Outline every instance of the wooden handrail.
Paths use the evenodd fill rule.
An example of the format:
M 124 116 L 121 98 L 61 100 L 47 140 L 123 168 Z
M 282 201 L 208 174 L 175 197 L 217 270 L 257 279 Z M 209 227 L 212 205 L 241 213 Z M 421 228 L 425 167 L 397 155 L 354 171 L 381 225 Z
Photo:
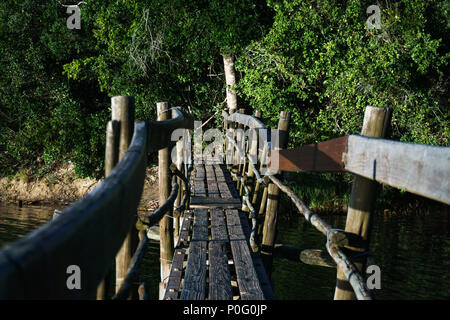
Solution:
M 150 121 L 136 123 L 131 144 L 122 160 L 114 168 L 108 177 L 95 189 L 73 205 L 63 210 L 61 215 L 21 239 L 6 246 L 0 252 L 0 299 L 95 299 L 97 287 L 105 275 L 121 246 L 131 226 L 132 216 L 136 212 L 142 193 L 145 175 L 147 154 L 168 146 L 174 129 L 193 129 L 193 118 L 181 111 L 176 109 L 177 117 L 166 121 Z M 68 274 L 66 269 L 71 265 L 79 266 L 81 273 L 81 288 L 70 290 L 67 285 Z
M 450 205 L 450 147 L 444 147 L 416 144 L 352 135 L 348 137 L 347 148 L 343 158 L 346 171 L 356 174 L 375 181 L 401 189 Z
M 0 299 L 95 299 L 97 286 L 105 275 L 130 228 L 131 216 L 136 212 L 144 183 L 147 153 L 147 126 L 145 122 L 136 123 L 132 142 L 124 157 L 116 166 L 104 182 L 83 198 L 65 210 L 58 217 L 19 240 L 5 247 L 0 253 Z M 81 288 L 70 290 L 67 285 L 68 274 L 66 269 L 71 265 L 79 266 L 81 273 Z
M 177 129 L 194 129 L 194 122 L 192 117 L 180 109 L 172 109 L 174 113 L 176 113 L 178 117 L 162 121 L 148 120 L 149 133 L 148 134 L 148 148 L 147 152 L 150 153 L 155 152 L 168 146 L 175 143 L 177 141 L 170 141 L 171 139 L 172 132 Z
M 289 150 L 272 151 L 269 157 L 269 168 L 273 161 L 280 170 L 287 171 L 341 172 L 350 172 L 358 175 L 396 188 L 405 190 L 446 204 L 450 204 L 450 147 L 442 147 L 402 142 L 384 139 L 351 135 Z
M 225 111 L 221 111 L 224 118 L 228 121 L 236 122 L 245 126 L 246 127 L 254 129 L 267 129 L 263 122 L 256 118 L 252 116 L 241 113 L 234 113 L 230 115 Z

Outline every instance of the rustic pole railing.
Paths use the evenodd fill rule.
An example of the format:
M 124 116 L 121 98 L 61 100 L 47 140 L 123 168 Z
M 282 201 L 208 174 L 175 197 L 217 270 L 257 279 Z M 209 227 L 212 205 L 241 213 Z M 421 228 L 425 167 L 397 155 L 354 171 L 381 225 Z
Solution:
M 108 177 L 111 173 L 119 160 L 120 128 L 120 122 L 115 120 L 110 120 L 107 125 L 106 143 L 105 150 L 105 177 Z M 113 285 L 112 272 L 115 268 L 115 264 L 112 264 L 104 279 L 100 284 L 97 291 L 97 300 L 106 300 Z
M 163 299 L 165 290 L 170 272 L 171 262 L 173 258 L 174 248 L 173 223 L 171 209 L 161 220 L 159 224 L 160 228 L 160 265 L 161 279 L 159 289 L 159 298 Z M 159 170 L 159 200 L 160 204 L 166 202 L 169 196 L 169 160 L 169 148 L 167 147 L 158 151 Z M 161 102 L 157 104 L 157 117 L 159 121 L 167 120 L 170 115 L 168 112 L 168 102 Z
M 277 215 L 279 200 L 279 187 L 273 183 L 269 183 L 267 190 L 267 203 L 266 207 L 261 249 L 262 258 L 269 278 L 271 274 L 273 257 L 272 256 L 276 233 L 277 219 Z M 272 145 L 276 148 L 273 150 L 279 150 L 287 148 L 290 117 L 290 113 L 282 111 L 279 119 L 277 135 L 278 141 L 278 145 Z
M 184 134 L 183 137 L 176 142 L 176 167 L 180 173 L 183 171 L 183 159 L 184 161 L 183 152 L 185 142 L 184 139 Z M 177 243 L 179 235 L 181 225 L 180 224 L 180 213 L 177 209 L 173 212 L 174 222 L 173 220 L 174 230 L 174 243 Z M 174 204 L 175 208 L 179 207 L 182 200 L 183 194 L 186 191 L 184 190 L 181 178 L 176 177 L 180 186 L 177 197 Z M 176 112 L 175 108 L 172 112 L 172 117 L 175 118 L 176 116 Z M 184 173 L 187 175 L 187 172 Z
M 353 261 L 361 273 L 366 268 L 366 254 L 369 250 L 368 245 L 369 241 L 373 215 L 373 208 L 375 201 L 378 183 L 355 174 L 354 178 L 347 215 L 345 231 L 351 233 L 358 235 L 365 241 L 366 245 L 358 248 L 350 247 L 348 249 L 354 251 L 360 257 L 359 261 Z M 389 125 L 390 114 L 389 109 L 368 106 L 365 111 L 364 121 L 361 135 L 378 138 L 383 138 Z M 354 290 L 350 285 L 342 270 L 338 268 L 335 294 L 334 298 L 337 300 L 353 300 L 356 298 Z
M 135 113 L 134 98 L 129 96 L 117 96 L 112 98 L 112 121 L 120 121 L 119 161 L 123 158 L 130 144 L 134 129 L 134 117 Z M 134 212 L 132 218 L 130 230 L 116 258 L 116 292 L 119 290 L 126 275 L 131 262 L 132 257 L 137 247 L 139 241 L 138 232 L 135 226 L 136 222 L 137 212 Z M 132 290 L 130 298 L 135 299 L 138 297 L 137 286 Z

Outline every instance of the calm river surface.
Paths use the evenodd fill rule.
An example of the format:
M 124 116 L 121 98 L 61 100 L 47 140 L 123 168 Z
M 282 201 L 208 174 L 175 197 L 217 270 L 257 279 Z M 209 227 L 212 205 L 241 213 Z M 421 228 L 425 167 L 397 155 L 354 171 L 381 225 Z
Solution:
M 375 262 L 381 269 L 381 289 L 375 291 L 375 298 L 380 299 L 450 299 L 450 214 L 447 206 L 432 212 L 425 210 L 419 213 L 384 215 L 379 213 L 375 216 L 372 234 L 371 249 Z M 275 259 L 273 277 L 275 295 L 279 300 L 333 299 L 336 273 L 335 269 L 300 264 L 282 259 Z M 0 247 L 23 236 L 51 219 L 54 208 L 7 206 L 0 204 Z M 294 216 L 280 220 L 277 242 L 302 248 L 315 249 L 325 249 L 325 237 L 300 217 Z M 147 279 L 151 287 L 155 287 L 155 294 L 151 299 L 157 299 L 157 284 L 159 280 L 159 244 L 151 241 L 144 263 L 142 271 L 149 275 Z M 345 228 L 345 216 L 323 216 L 334 228 Z

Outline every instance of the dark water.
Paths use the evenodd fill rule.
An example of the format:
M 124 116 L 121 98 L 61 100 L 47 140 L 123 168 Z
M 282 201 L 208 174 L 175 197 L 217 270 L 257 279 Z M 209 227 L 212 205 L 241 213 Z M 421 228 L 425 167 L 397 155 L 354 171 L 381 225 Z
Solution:
M 53 214 L 54 209 L 43 207 L 26 207 L 20 208 L 17 206 L 8 206 L 0 203 L 0 247 L 21 237 L 50 220 Z
M 447 206 L 437 211 L 427 211 L 405 214 L 377 214 L 374 219 L 374 225 L 372 233 L 371 250 L 375 263 L 381 268 L 381 289 L 375 291 L 375 298 L 380 299 L 450 299 L 450 214 Z M 274 264 L 273 280 L 276 299 L 296 299 L 300 300 L 315 299 L 333 300 L 336 273 L 335 269 L 301 264 L 282 259 L 275 259 Z M 32 207 L 22 208 L 0 205 L 0 247 L 26 234 L 49 220 L 53 212 L 53 208 Z M 298 215 L 293 215 L 289 218 L 284 218 L 280 221 L 277 242 L 303 248 L 325 250 L 325 237 Z M 142 273 L 148 275 L 145 279 L 149 285 L 152 299 L 157 299 L 157 287 L 159 280 L 159 243 L 151 242 L 142 267 Z M 343 228 L 345 224 L 345 216 L 326 216 L 325 219 L 336 228 Z
M 389 215 L 375 214 L 370 249 L 376 265 L 380 266 L 381 274 L 381 289 L 374 292 L 375 299 L 450 299 L 450 213 L 447 206 L 439 211 Z M 275 294 L 278 299 L 333 299 L 336 275 L 336 269 L 300 264 L 282 259 L 277 259 L 274 263 L 273 279 Z M 326 250 L 325 246 L 326 238 L 302 218 L 294 217 L 280 223 L 277 239 L 277 243 L 289 244 L 301 248 Z M 336 228 L 344 228 L 346 216 L 325 216 L 324 219 Z

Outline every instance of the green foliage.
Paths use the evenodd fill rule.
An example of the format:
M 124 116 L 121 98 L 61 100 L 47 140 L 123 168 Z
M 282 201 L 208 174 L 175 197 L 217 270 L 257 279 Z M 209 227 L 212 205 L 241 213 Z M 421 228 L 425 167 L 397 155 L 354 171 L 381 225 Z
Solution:
M 222 54 L 227 53 L 238 57 L 236 64 L 241 78 L 236 88 L 242 99 L 241 103 L 263 111 L 264 121 L 275 127 L 280 110 L 292 111 L 291 144 L 305 144 L 360 131 L 364 108 L 368 105 L 387 106 L 393 109 L 393 137 L 405 141 L 444 145 L 449 145 L 448 104 L 448 61 L 449 1 L 427 0 L 380 1 L 382 29 L 368 32 L 365 25 L 367 19 L 366 8 L 373 3 L 368 1 L 307 0 L 284 1 L 280 0 L 256 1 L 252 0 L 212 1 L 117 0 L 109 1 L 93 0 L 81 5 L 81 30 L 69 30 L 66 26 L 67 12 L 58 1 L 9 0 L 0 2 L 0 168 L 1 175 L 10 174 L 24 168 L 31 168 L 38 172 L 45 172 L 60 161 L 72 161 L 79 176 L 101 174 L 103 165 L 105 127 L 110 115 L 110 97 L 116 95 L 135 95 L 137 119 L 155 118 L 157 101 L 169 101 L 172 106 L 185 106 L 198 118 L 205 120 L 225 106 L 225 89 Z M 220 124 L 220 117 L 216 117 L 216 125 Z
M 0 173 L 11 174 L 21 168 L 32 168 L 39 174 L 61 161 L 73 161 L 79 175 L 93 175 L 96 168 L 102 168 L 102 160 L 104 137 L 106 101 L 104 94 L 100 94 L 94 82 L 88 80 L 84 83 L 70 83 L 62 73 L 62 66 L 73 58 L 90 52 L 92 44 L 89 35 L 88 28 L 74 31 L 67 29 L 65 9 L 56 2 L 36 5 L 36 1 L 6 1 L 0 3 L 0 51 L 2 71 L 0 78 L 0 145 L 5 149 L 0 154 Z M 89 24 L 89 19 L 84 19 L 85 26 Z
M 270 1 L 276 12 L 272 28 L 264 38 L 249 45 L 239 59 L 236 66 L 244 75 L 238 86 L 238 92 L 244 96 L 254 108 L 262 109 L 265 116 L 274 126 L 280 110 L 292 111 L 292 144 L 316 142 L 342 135 L 360 132 L 364 110 L 367 105 L 386 106 L 393 110 L 392 128 L 393 138 L 419 143 L 449 145 L 448 98 L 448 35 L 449 29 L 448 2 L 422 0 L 380 2 L 382 29 L 368 31 L 365 24 L 367 19 L 366 8 L 373 3 L 369 1 L 309 1 Z

